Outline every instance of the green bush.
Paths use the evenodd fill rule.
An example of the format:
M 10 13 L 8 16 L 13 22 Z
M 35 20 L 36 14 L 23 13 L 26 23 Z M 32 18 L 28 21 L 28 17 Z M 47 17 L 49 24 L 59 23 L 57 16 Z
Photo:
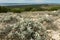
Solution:
M 25 11 L 31 11 L 32 7 L 27 7 L 26 6 Z
M 13 8 L 15 9 L 11 9 L 11 12 L 17 13 L 21 13 L 21 10 L 17 8 Z
M 37 11 L 37 9 L 36 8 L 32 8 L 31 11 Z
M 10 10 L 12 11 L 10 12 L 19 13 L 24 12 L 26 10 L 22 8 L 14 8 Z
M 0 7 L 0 12 L 8 12 L 10 10 L 8 8 L 4 7 Z
M 52 7 L 46 10 L 50 11 L 59 10 L 60 8 L 60 7 Z

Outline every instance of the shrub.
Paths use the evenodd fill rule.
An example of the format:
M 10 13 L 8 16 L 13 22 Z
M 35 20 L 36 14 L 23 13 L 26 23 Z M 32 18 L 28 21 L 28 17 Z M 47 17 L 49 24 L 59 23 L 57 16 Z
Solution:
M 27 7 L 26 6 L 25 11 L 31 11 L 32 7 Z
M 21 10 L 18 8 L 14 8 L 10 10 L 13 12 L 16 13 L 21 13 Z
M 0 12 L 8 12 L 9 9 L 5 7 L 0 7 Z
M 46 36 L 47 36 L 46 31 L 43 27 L 40 22 L 36 22 L 32 20 L 28 19 L 24 19 L 19 22 L 15 24 L 15 26 L 10 27 L 12 26 L 4 27 L 6 28 L 2 31 L 6 34 L 5 35 L 13 36 L 11 37 L 15 38 L 15 40 L 46 40 L 47 39 Z M 23 20 L 24 20 L 24 21 L 23 22 Z M 1 32 L 0 31 L 0 33 L 1 33 Z M 12 35 L 9 35 L 10 34 Z
M 37 9 L 36 8 L 32 8 L 31 11 L 37 11 Z
M 22 21 L 19 23 L 18 23 L 16 27 L 13 27 L 13 28 L 14 31 L 12 31 L 12 35 L 14 38 L 17 38 L 21 40 L 46 40 L 46 36 L 45 38 L 46 34 L 46 32 L 44 28 L 43 30 L 41 23 L 32 21 L 33 20 L 28 19 L 24 19 L 24 21 Z M 17 40 L 18 39 L 16 39 L 16 40 Z

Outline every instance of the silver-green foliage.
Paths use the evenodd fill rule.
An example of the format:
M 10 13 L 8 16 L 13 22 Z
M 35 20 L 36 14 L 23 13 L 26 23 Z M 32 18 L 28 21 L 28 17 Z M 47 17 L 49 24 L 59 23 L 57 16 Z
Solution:
M 46 39 L 47 34 L 45 29 L 44 28 L 44 27 L 41 22 L 42 21 L 46 20 L 44 18 L 44 17 L 39 20 L 38 18 L 38 21 L 35 21 L 29 18 L 20 18 L 19 16 L 19 19 L 16 17 L 17 18 L 11 17 L 7 17 L 3 18 L 2 22 L 5 23 L 9 24 L 10 22 L 10 25 L 6 27 L 5 26 L 5 30 L 4 28 L 2 32 L 7 34 L 4 35 L 8 36 L 12 36 L 14 39 L 19 40 L 46 40 L 47 38 Z M 18 20 L 20 20 L 15 22 L 14 19 L 16 20 L 16 19 Z M 47 17 L 46 21 L 48 19 Z M 12 22 L 13 24 L 11 24 Z M 0 33 L 1 33 L 1 32 L 0 31 Z M 13 23 L 13 22 L 14 22 L 14 23 Z
M 13 27 L 12 31 L 13 29 L 12 34 L 12 36 L 15 38 L 19 38 L 16 40 L 20 39 L 18 40 L 47 40 L 45 39 L 46 37 L 46 32 L 43 28 L 42 24 L 40 22 L 36 22 L 32 20 L 28 19 L 25 19 L 21 22 L 20 20 L 19 24 L 18 22 L 16 27 Z

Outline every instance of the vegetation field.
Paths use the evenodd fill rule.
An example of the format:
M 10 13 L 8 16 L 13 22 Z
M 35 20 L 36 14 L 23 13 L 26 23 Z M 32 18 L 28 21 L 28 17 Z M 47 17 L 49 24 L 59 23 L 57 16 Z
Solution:
M 1 39 L 5 40 L 60 40 L 60 10 L 56 10 L 58 11 L 38 11 L 30 12 L 32 11 L 27 12 L 17 13 L 10 12 L 4 13 L 0 13 L 0 40 L 3 40 Z M 6 39 L 6 38 L 7 38 L 8 39 Z

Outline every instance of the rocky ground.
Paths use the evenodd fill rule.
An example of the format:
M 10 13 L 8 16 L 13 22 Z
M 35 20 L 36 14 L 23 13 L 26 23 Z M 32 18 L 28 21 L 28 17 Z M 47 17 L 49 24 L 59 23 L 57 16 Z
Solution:
M 24 32 L 26 35 L 27 31 L 29 32 L 32 33 L 33 30 L 35 30 L 34 32 L 37 34 L 33 34 L 37 36 L 34 36 L 34 38 L 36 38 L 35 40 L 60 40 L 60 11 L 59 10 L 58 11 L 37 11 L 37 12 L 22 12 L 22 13 L 11 13 L 11 12 L 8 12 L 8 13 L 0 13 L 0 36 L 9 36 L 10 37 L 10 35 L 12 35 L 12 32 L 13 32 L 17 34 L 21 31 L 17 32 L 19 30 L 15 28 L 22 28 L 20 30 L 23 30 L 25 26 L 24 26 L 25 24 L 28 24 L 29 27 L 27 29 L 26 31 L 22 31 L 21 34 Z M 42 30 L 44 30 L 45 31 L 39 34 L 39 33 L 36 31 L 37 29 L 36 30 L 33 28 L 33 30 L 32 29 L 30 29 L 30 25 L 29 24 L 31 24 L 32 27 L 32 24 L 34 24 L 33 26 L 37 26 L 38 29 L 40 26 L 39 26 L 40 24 L 42 25 Z M 47 36 L 45 37 L 45 39 L 43 39 L 41 38 L 41 39 L 39 39 L 41 34 L 41 35 L 42 38 L 43 33 L 45 35 L 45 32 L 46 32 L 46 34 Z M 31 36 L 31 38 L 29 39 L 26 38 L 25 40 L 34 40 L 33 37 Z M 24 38 L 24 35 L 23 36 L 19 34 L 22 38 L 21 40 L 24 40 L 23 38 Z M 17 26 L 20 26 L 20 27 L 17 27 Z M 37 24 L 35 24 L 36 22 Z M 38 39 L 37 37 L 39 37 Z M 33 22 L 33 23 L 30 23 Z M 38 30 L 39 31 L 40 29 Z M 28 35 L 29 33 L 27 34 Z M 5 35 L 2 34 L 5 34 Z M 30 37 L 30 36 L 27 36 Z M 32 21 L 31 21 L 32 20 Z M 26 22 L 26 23 L 25 23 Z M 23 24 L 24 24 L 24 25 Z M 39 24 L 39 25 L 38 24 Z M 29 30 L 29 31 L 28 30 Z M 26 33 L 25 33 L 26 32 Z

